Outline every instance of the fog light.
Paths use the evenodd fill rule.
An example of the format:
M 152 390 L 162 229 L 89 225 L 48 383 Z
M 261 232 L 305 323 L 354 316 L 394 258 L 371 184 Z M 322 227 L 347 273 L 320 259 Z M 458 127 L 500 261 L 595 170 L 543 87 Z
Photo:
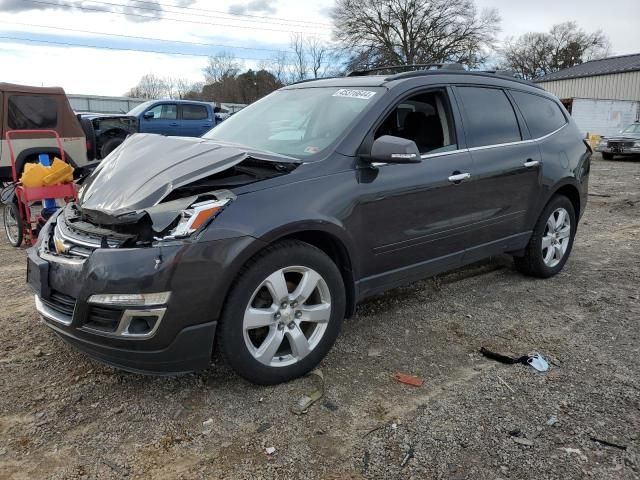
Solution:
M 154 327 L 158 319 L 158 316 L 147 316 L 145 317 L 134 317 L 132 318 L 128 328 L 127 333 L 133 335 L 144 335 L 154 330 Z
M 157 292 L 159 293 L 137 294 L 99 294 L 93 295 L 88 299 L 88 303 L 119 306 L 145 306 L 164 305 L 168 303 L 170 296 L 170 292 Z

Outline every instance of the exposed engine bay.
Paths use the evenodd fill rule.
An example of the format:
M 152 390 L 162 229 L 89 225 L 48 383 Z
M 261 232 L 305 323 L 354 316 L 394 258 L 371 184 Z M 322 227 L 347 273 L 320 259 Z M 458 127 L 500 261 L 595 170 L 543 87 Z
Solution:
M 43 240 L 43 247 L 50 254 L 87 258 L 96 248 L 130 248 L 150 246 L 155 242 L 185 238 L 212 222 L 221 211 L 237 197 L 231 189 L 290 173 L 299 165 L 299 161 L 267 153 L 242 151 L 238 146 L 222 145 L 196 138 L 163 137 L 155 135 L 134 135 L 116 150 L 87 180 L 81 188 L 78 202 L 67 204 L 53 222 L 49 237 Z

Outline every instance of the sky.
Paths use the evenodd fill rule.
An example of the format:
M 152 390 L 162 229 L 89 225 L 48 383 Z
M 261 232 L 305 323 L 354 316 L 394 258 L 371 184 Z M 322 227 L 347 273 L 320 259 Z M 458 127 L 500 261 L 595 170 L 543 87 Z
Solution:
M 226 51 L 241 59 L 246 67 L 255 68 L 262 62 L 288 49 L 292 32 L 326 41 L 331 41 L 331 21 L 329 14 L 335 0 L 0 0 L 0 81 L 40 86 L 62 86 L 68 93 L 116 96 L 122 95 L 146 74 L 200 81 L 207 56 Z M 475 0 L 479 8 L 496 8 L 502 17 L 500 39 L 532 31 L 546 31 L 555 23 L 572 20 L 588 31 L 601 29 L 610 37 L 613 55 L 640 53 L 640 0 L 608 0 L 604 9 L 602 0 Z

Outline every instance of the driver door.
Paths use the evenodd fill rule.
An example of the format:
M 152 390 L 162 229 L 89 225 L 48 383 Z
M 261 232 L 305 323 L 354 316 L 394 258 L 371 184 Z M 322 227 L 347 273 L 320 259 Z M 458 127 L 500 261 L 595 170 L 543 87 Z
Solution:
M 141 133 L 152 133 L 170 136 L 173 135 L 179 135 L 178 111 L 177 104 L 173 103 L 160 103 L 153 106 L 142 115 L 140 119 L 140 129 Z M 151 116 L 147 115 L 150 113 L 154 114 Z
M 414 140 L 418 146 L 422 157 L 421 163 L 404 164 L 363 165 L 358 172 L 359 187 L 362 193 L 358 208 L 363 235 L 360 243 L 366 245 L 367 253 L 363 268 L 362 292 L 374 291 L 459 266 L 466 247 L 471 243 L 473 228 L 473 195 L 470 175 L 473 161 L 469 152 L 459 144 L 458 111 L 453 109 L 446 89 L 420 91 L 395 104 L 375 132 L 374 136 L 393 135 Z

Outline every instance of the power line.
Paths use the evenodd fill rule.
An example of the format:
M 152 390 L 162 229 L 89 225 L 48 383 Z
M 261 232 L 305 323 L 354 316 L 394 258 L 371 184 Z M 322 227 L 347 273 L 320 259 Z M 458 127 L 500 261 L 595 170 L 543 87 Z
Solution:
M 85 48 L 103 49 L 117 51 L 128 51 L 140 53 L 152 53 L 164 55 L 175 55 L 191 57 L 211 57 L 211 55 L 179 52 L 167 52 L 156 50 L 147 50 L 119 47 L 73 43 L 63 42 L 48 40 L 42 40 L 26 38 L 6 36 L 0 36 L 0 39 L 17 41 L 22 42 L 39 43 L 66 46 Z M 268 58 L 235 57 L 238 59 L 243 60 L 264 61 L 268 61 Z
M 120 37 L 130 39 L 144 40 L 164 42 L 207 47 L 228 48 L 272 52 L 276 53 L 287 52 L 286 50 L 270 49 L 258 47 L 253 47 L 218 44 L 213 44 L 175 40 L 170 40 L 151 37 L 136 36 L 130 35 L 109 33 L 86 30 L 59 27 L 18 22 L 6 22 L 0 20 L 0 23 L 38 28 L 44 28 L 79 33 L 116 37 Z
M 121 7 L 130 7 L 142 10 L 147 10 L 157 12 L 162 12 L 183 15 L 197 16 L 210 18 L 244 22 L 261 23 L 265 23 L 279 25 L 300 27 L 305 26 L 316 26 L 330 27 L 333 25 L 326 23 L 308 22 L 281 18 L 256 16 L 248 15 L 251 19 L 243 18 L 236 18 L 220 17 L 220 15 L 204 15 L 201 13 L 190 13 L 186 10 L 192 10 L 195 12 L 215 13 L 240 17 L 245 17 L 241 14 L 236 14 L 214 10 L 210 10 L 188 7 L 181 7 L 162 3 L 139 0 L 129 0 L 139 3 L 150 4 L 162 8 L 156 8 L 134 5 L 129 5 L 117 3 L 113 3 L 101 0 L 96 0 L 91 3 L 96 3 Z M 171 10 L 164 10 L 162 6 L 176 9 L 175 11 Z M 184 12 L 179 11 L 184 10 Z
M 316 25 L 332 27 L 332 23 L 315 22 L 300 20 L 294 20 L 281 17 L 264 16 L 248 14 L 241 14 L 216 10 L 205 9 L 190 7 L 183 7 L 154 1 L 144 0 L 129 0 L 135 2 L 170 7 L 178 9 L 190 10 L 203 12 L 220 13 L 226 15 L 272 20 L 279 20 L 304 24 Z
M 146 15 L 129 12 L 124 12 L 106 11 L 100 8 L 94 8 L 83 6 L 65 4 L 61 4 L 39 0 L 23 0 L 31 3 L 54 6 L 58 8 L 75 9 L 103 13 L 141 18 L 156 20 L 165 20 L 169 21 L 204 25 L 221 26 L 246 29 L 257 30 L 271 31 L 283 33 L 290 33 L 307 34 L 310 32 L 284 30 L 280 29 L 272 29 L 264 27 L 260 27 L 244 25 L 230 25 L 226 24 L 174 18 L 166 17 L 159 18 L 155 16 Z M 316 32 L 319 35 L 327 35 L 329 34 Z

